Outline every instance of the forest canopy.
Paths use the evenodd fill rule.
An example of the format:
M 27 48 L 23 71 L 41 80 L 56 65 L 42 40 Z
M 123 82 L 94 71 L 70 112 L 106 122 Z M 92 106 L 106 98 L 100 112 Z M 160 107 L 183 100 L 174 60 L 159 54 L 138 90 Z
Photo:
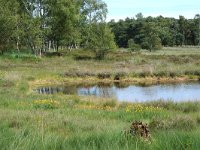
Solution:
M 106 52 L 112 49 L 116 49 L 116 46 L 125 48 L 129 47 L 132 50 L 137 50 L 144 49 L 153 50 L 160 49 L 164 46 L 200 45 L 200 14 L 194 15 L 194 19 L 187 19 L 183 16 L 180 16 L 179 19 L 171 18 L 165 18 L 161 16 L 155 17 L 145 17 L 140 13 L 132 18 L 127 18 L 124 20 L 120 20 L 116 22 L 113 20 L 106 22 L 106 18 L 108 11 L 106 3 L 101 0 L 6 0 L 0 0 L 0 54 L 10 49 L 14 49 L 19 52 L 23 49 L 31 50 L 32 53 L 36 55 L 52 51 L 57 51 L 60 49 L 79 49 L 77 48 L 89 49 L 95 52 L 97 58 L 103 58 Z
M 200 45 L 200 15 L 198 14 L 194 16 L 194 19 L 187 19 L 183 16 L 179 16 L 179 19 L 163 17 L 161 16 L 156 17 L 152 17 L 150 16 L 145 18 L 140 12 L 139 14 L 137 14 L 135 18 L 127 18 L 124 20 L 120 20 L 116 23 L 113 19 L 108 23 L 112 29 L 115 35 L 115 40 L 118 46 L 121 47 L 128 47 L 130 40 L 136 44 L 137 45 L 141 46 L 143 48 L 151 50 L 154 49 L 158 49 L 162 46 L 174 46 L 191 45 L 195 46 L 196 45 Z

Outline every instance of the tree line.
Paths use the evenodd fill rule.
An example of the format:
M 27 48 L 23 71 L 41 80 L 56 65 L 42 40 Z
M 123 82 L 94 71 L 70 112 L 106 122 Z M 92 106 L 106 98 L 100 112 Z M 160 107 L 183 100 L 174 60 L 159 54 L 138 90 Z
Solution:
M 86 48 L 94 50 L 96 52 L 96 56 L 100 58 L 104 56 L 105 51 L 110 49 L 115 48 L 114 36 L 110 28 L 106 22 L 106 16 L 108 11 L 107 6 L 102 0 L 0 0 L 0 52 L 2 53 L 9 49 L 14 48 L 18 50 L 19 53 L 21 49 L 27 48 L 31 49 L 32 53 L 36 55 L 40 55 L 43 53 L 50 51 L 58 51 L 58 49 Z
M 106 22 L 106 18 L 108 11 L 106 3 L 101 0 L 0 0 L 0 54 L 10 49 L 16 49 L 19 54 L 22 49 L 32 50 L 30 51 L 36 55 L 41 55 L 46 52 L 57 51 L 60 49 L 76 49 L 81 48 L 93 50 L 95 53 L 97 58 L 103 58 L 106 52 L 111 49 L 115 49 L 117 44 L 118 47 L 128 47 L 132 50 L 146 49 L 150 50 L 159 49 L 163 46 L 195 45 L 200 45 L 200 15 L 196 15 L 193 19 L 187 19 L 182 16 L 178 19 L 172 18 L 165 18 L 161 16 L 157 17 L 144 17 L 141 13 L 137 14 L 135 18 L 128 18 L 124 20 Z
M 159 49 L 163 46 L 176 46 L 191 45 L 195 46 L 200 45 L 200 16 L 199 14 L 195 15 L 194 19 L 187 19 L 183 16 L 179 16 L 179 19 L 163 17 L 162 16 L 154 17 L 148 16 L 150 17 L 143 17 L 142 13 L 138 13 L 135 17 L 136 18 L 127 18 L 124 20 L 120 20 L 117 22 L 114 21 L 116 20 L 112 20 L 108 23 L 112 29 L 112 30 L 115 35 L 115 40 L 118 46 L 121 47 L 129 47 L 133 50 L 137 50 L 142 48 L 145 49 L 151 50 L 155 49 Z

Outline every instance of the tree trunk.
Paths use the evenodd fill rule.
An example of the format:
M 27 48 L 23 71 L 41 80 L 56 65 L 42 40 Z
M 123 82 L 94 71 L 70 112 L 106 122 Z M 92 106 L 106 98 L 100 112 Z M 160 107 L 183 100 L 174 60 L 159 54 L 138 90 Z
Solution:
M 17 40 L 16 45 L 18 53 L 19 56 L 20 51 L 19 47 L 19 43 L 20 39 L 18 34 L 17 36 Z M 17 35 L 18 33 L 18 29 L 19 29 L 17 24 Z
M 58 53 L 59 47 L 59 41 L 57 41 L 56 44 L 56 50 Z
M 16 45 L 18 53 L 18 56 L 20 52 L 19 45 L 19 37 L 18 35 Z
M 48 45 L 48 50 L 50 53 L 51 49 L 51 40 L 49 40 Z
M 56 49 L 55 46 L 55 42 L 54 40 L 52 44 L 53 46 L 53 50 L 55 53 Z
M 32 54 L 36 54 L 35 47 L 33 43 L 32 44 L 31 40 L 29 36 L 27 39 L 29 47 L 31 48 Z

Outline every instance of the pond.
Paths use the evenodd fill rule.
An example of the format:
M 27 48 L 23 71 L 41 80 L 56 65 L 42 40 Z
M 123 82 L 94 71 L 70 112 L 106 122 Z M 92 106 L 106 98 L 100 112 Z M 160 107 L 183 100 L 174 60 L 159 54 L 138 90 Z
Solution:
M 68 85 L 62 86 L 40 87 L 34 90 L 38 93 L 41 94 L 52 94 L 63 93 L 68 95 L 70 94 L 82 96 L 92 96 L 117 99 L 118 101 L 137 102 L 142 102 L 160 100 L 170 100 L 178 102 L 183 101 L 196 101 L 200 100 L 200 83 L 198 82 L 191 82 L 189 83 L 165 84 L 159 84 L 146 86 L 142 85 L 132 85 L 120 86 L 119 84 L 105 85 L 100 84 L 96 85 L 86 86 L 87 85 L 71 86 Z

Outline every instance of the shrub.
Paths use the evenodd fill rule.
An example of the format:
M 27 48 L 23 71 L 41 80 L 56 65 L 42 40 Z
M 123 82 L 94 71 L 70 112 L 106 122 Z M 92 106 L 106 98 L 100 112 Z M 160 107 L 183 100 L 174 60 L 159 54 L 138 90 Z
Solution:
M 135 43 L 133 39 L 129 39 L 131 40 L 128 40 L 128 46 L 129 50 L 133 51 L 137 51 L 141 50 L 141 46 Z

